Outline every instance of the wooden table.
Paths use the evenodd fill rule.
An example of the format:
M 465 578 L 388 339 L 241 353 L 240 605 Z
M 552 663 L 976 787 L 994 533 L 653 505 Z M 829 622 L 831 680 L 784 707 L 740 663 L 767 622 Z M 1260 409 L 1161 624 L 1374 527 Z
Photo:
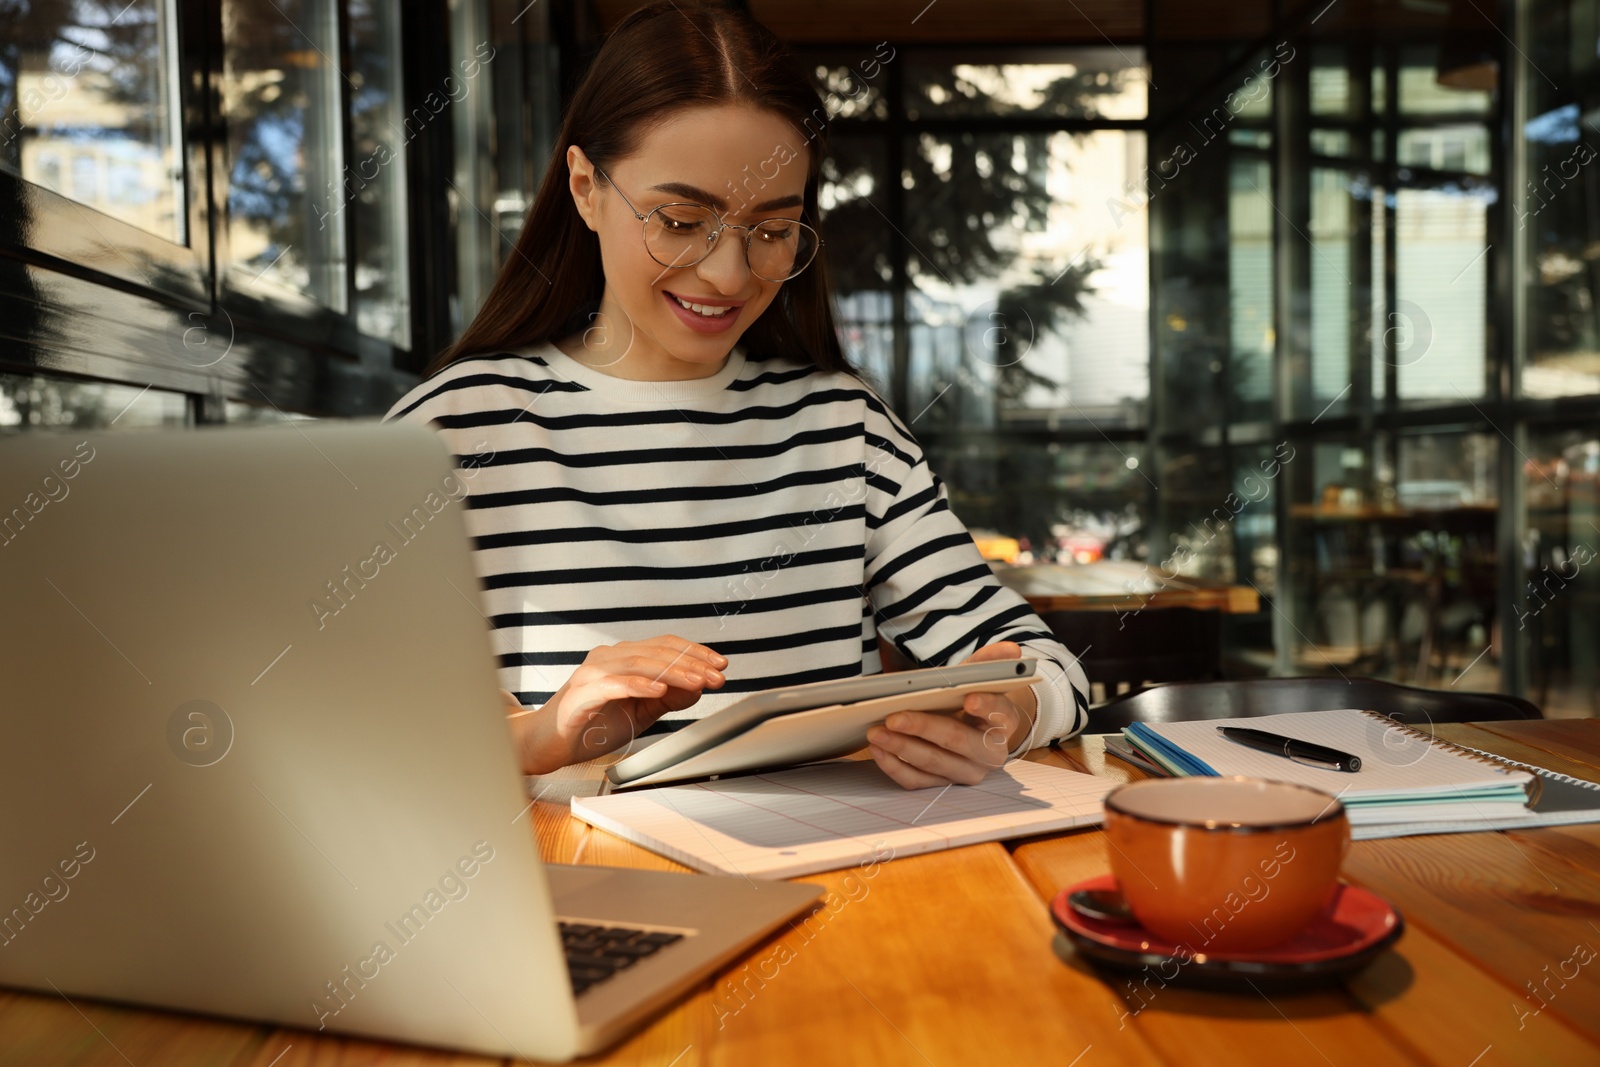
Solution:
M 1103 836 L 1094 829 L 905 858 L 871 868 L 807 876 L 831 890 L 819 912 L 773 938 L 599 1062 L 684 1067 L 706 1064 L 910 1064 L 921 1065 L 1296 1064 L 1371 1067 L 1402 1062 L 1464 1067 L 1535 1063 L 1600 1064 L 1600 824 L 1567 828 L 1358 842 L 1351 849 L 1344 875 L 1398 903 L 1409 923 L 1397 947 L 1341 988 L 1290 996 L 1200 993 L 1171 987 L 1138 990 L 1055 956 L 1046 902 L 1061 885 L 1107 871 Z M 33 995 L 0 994 L 0 1064 L 146 1065 L 488 1065 L 504 1061 Z M 1442 736 L 1600 782 L 1600 722 L 1567 720 L 1439 727 Z M 534 824 L 543 855 L 564 862 L 676 869 L 676 865 L 571 819 L 563 805 L 540 802 Z M 1104 757 L 1099 737 L 1029 757 L 1127 781 L 1138 773 Z
M 1164 570 L 1129 561 L 1105 560 L 1082 565 L 1038 564 L 1017 566 L 993 564 L 997 577 L 1005 585 L 1023 595 L 1037 613 L 1056 611 L 1126 611 L 1180 607 L 1252 615 L 1260 610 L 1259 595 L 1254 587 L 1169 576 Z

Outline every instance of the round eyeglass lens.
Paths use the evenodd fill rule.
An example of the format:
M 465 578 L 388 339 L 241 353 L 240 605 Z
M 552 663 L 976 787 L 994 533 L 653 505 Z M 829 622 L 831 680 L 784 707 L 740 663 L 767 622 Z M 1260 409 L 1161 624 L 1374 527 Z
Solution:
M 708 256 L 718 239 L 718 218 L 710 209 L 694 205 L 670 204 L 655 208 L 648 216 L 644 226 L 646 250 L 657 262 L 669 267 L 687 267 Z M 815 231 L 805 224 L 790 220 L 770 219 L 747 231 L 734 228 L 741 237 L 748 231 L 747 261 L 752 272 L 766 281 L 784 281 L 796 275 L 810 263 L 820 245 Z

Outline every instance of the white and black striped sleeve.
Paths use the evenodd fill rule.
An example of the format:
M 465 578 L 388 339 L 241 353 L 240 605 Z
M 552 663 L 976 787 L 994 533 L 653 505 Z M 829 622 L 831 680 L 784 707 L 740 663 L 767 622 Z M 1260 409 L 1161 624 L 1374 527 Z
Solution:
M 979 648 L 1000 641 L 1017 641 L 1027 654 L 1038 658 L 1045 681 L 1035 684 L 1039 710 L 1037 727 L 1029 747 L 1076 734 L 1087 724 L 1088 680 L 1078 660 L 1053 635 L 1019 594 L 1001 584 L 979 552 L 967 529 L 950 508 L 944 484 L 933 474 L 911 432 L 875 397 L 866 404 L 867 512 L 866 589 L 880 633 L 913 661 L 931 666 L 957 664 Z

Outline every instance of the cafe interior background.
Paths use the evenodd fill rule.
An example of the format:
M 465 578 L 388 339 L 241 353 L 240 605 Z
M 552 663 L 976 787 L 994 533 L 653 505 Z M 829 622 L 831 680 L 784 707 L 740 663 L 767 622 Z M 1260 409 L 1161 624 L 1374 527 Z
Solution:
M 1257 610 L 1206 616 L 1221 676 L 1330 675 L 1526 695 L 1552 717 L 1600 715 L 1600 4 L 1592 0 L 1225 0 L 1010 0 L 751 0 L 746 7 L 798 51 L 834 120 L 821 203 L 845 349 L 916 431 L 964 520 L 998 567 L 1144 563 L 1150 589 L 1195 580 L 1254 590 Z M 524 220 L 574 79 L 631 0 L 457 0 L 449 4 L 354 0 L 0 0 L 0 433 L 378 417 L 471 317 Z M 1118 630 L 1149 624 L 1136 602 L 1116 614 Z

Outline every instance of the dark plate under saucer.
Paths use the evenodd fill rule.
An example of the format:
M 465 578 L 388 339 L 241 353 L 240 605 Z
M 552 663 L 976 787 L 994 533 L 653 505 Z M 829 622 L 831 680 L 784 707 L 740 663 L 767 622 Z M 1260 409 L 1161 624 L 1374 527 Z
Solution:
M 1362 969 L 1390 947 L 1404 931 L 1404 918 L 1388 901 L 1360 887 L 1341 883 L 1328 910 L 1286 944 L 1247 954 L 1206 954 L 1202 944 L 1182 946 L 1164 940 L 1137 924 L 1090 917 L 1074 909 L 1068 899 L 1079 890 L 1115 890 L 1115 879 L 1108 874 L 1064 888 L 1053 900 L 1051 910 L 1057 925 L 1079 954 L 1100 967 L 1121 973 L 1137 974 L 1162 984 L 1226 991 L 1287 991 L 1325 985 Z

